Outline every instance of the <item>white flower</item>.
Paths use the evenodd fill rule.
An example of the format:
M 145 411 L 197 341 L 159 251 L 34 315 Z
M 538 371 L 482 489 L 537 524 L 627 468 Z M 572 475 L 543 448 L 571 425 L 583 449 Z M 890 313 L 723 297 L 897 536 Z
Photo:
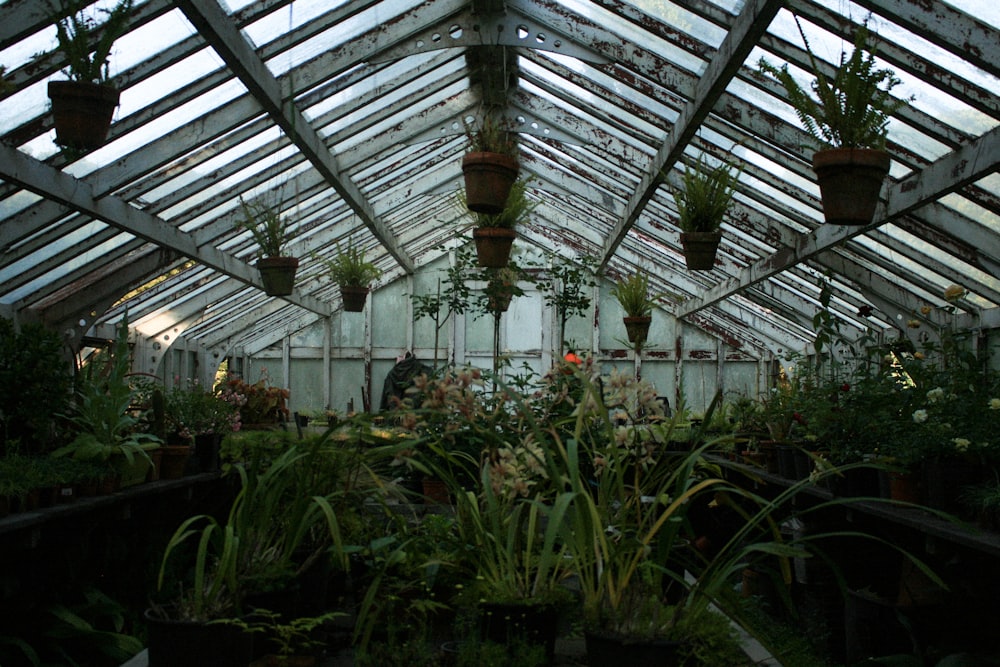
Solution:
M 929 391 L 928 391 L 926 395 L 928 402 L 934 403 L 944 398 L 944 391 L 941 387 L 937 387 Z
M 1000 410 L 1000 398 L 991 398 L 989 402 L 989 409 L 994 410 Z
M 960 452 L 966 452 L 971 444 L 969 440 L 962 438 L 958 437 L 951 440 L 955 446 L 956 450 Z
M 912 414 L 912 418 L 915 423 L 923 423 L 928 419 L 928 414 L 926 410 L 922 409 L 918 409 Z

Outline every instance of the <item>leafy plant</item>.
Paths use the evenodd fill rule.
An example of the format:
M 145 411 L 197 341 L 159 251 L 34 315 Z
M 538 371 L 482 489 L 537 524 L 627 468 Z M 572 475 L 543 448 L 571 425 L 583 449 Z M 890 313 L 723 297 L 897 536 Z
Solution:
M 789 99 L 805 129 L 823 146 L 884 149 L 887 137 L 888 118 L 909 100 L 893 98 L 890 91 L 901 82 L 891 69 L 878 69 L 874 49 L 869 46 L 867 24 L 860 27 L 854 35 L 854 50 L 849 57 L 842 51 L 839 64 L 833 78 L 828 78 L 823 72 L 813 53 L 800 23 L 795 20 L 807 50 L 815 78 L 808 93 L 791 75 L 787 64 L 779 68 L 762 58 L 758 64 L 760 71 L 775 76 L 784 87 Z
M 595 272 L 596 260 L 588 256 L 581 257 L 575 262 L 558 262 L 553 254 L 552 264 L 547 273 L 550 284 L 544 295 L 545 304 L 554 310 L 559 326 L 559 355 L 561 357 L 565 343 L 565 332 L 566 322 L 572 317 L 586 315 L 593 299 L 588 291 L 596 285 Z
M 253 609 L 246 619 L 226 619 L 226 623 L 237 626 L 249 632 L 262 634 L 276 649 L 276 655 L 285 658 L 307 654 L 324 643 L 314 636 L 315 630 L 324 624 L 344 614 L 344 612 L 328 612 L 318 616 L 298 617 L 282 623 L 282 614 L 265 609 Z
M 434 323 L 434 357 L 433 364 L 436 369 L 439 337 L 441 329 L 452 315 L 463 314 L 471 305 L 472 291 L 468 283 L 468 277 L 476 263 L 474 251 L 461 249 L 456 252 L 456 261 L 447 269 L 444 283 L 439 278 L 436 291 L 432 294 L 412 295 L 414 321 L 429 317 Z
M 112 45 L 126 30 L 133 0 L 120 0 L 113 9 L 98 8 L 107 17 L 103 24 L 99 23 L 96 16 L 85 13 L 85 9 L 91 4 L 89 0 L 61 0 L 61 12 L 57 16 L 68 15 L 55 21 L 59 47 L 67 59 L 68 75 L 71 80 L 83 83 L 104 83 L 109 77 L 108 62 Z
M 331 433 L 304 440 L 280 455 L 264 470 L 254 462 L 236 468 L 242 484 L 224 523 L 207 514 L 193 516 L 184 521 L 173 534 L 163 555 L 158 580 L 158 590 L 165 592 L 167 567 L 176 554 L 184 554 L 186 546 L 192 541 L 197 545 L 193 554 L 186 553 L 193 562 L 193 583 L 173 582 L 177 586 L 173 600 L 176 615 L 191 620 L 207 620 L 227 617 L 239 610 L 247 593 L 268 591 L 285 585 L 321 557 L 332 557 L 343 570 L 347 567 L 347 557 L 341 537 L 340 519 L 333 506 L 334 498 L 343 493 L 331 480 L 327 457 L 336 456 Z
M 251 202 L 247 202 L 241 197 L 239 201 L 242 217 L 236 222 L 237 228 L 249 230 L 258 245 L 262 256 L 267 257 L 277 257 L 282 256 L 282 252 L 287 241 L 287 232 L 290 225 L 289 221 L 281 216 L 278 205 L 267 202 L 259 198 Z
M 519 178 L 514 182 L 504 208 L 499 214 L 472 213 L 477 227 L 483 227 L 513 229 L 527 221 L 539 202 L 529 199 L 527 195 L 527 186 L 531 179 Z M 465 202 L 461 201 L 462 207 L 465 208 Z M 459 197 L 464 200 L 464 194 Z
M 708 167 L 704 152 L 694 166 L 686 166 L 682 181 L 683 187 L 674 192 L 674 199 L 678 208 L 679 217 L 678 224 L 683 232 L 716 232 L 719 228 L 732 200 L 738 175 L 733 173 L 733 165 L 723 162 L 713 168 Z
M 477 127 L 471 124 L 466 126 L 466 133 L 468 140 L 468 152 L 482 152 L 497 153 L 516 157 L 518 153 L 518 146 L 513 132 L 504 127 L 494 116 L 487 114 L 482 118 Z
M 362 249 L 356 249 L 350 242 L 344 250 L 337 244 L 337 251 L 333 258 L 321 260 L 325 265 L 332 280 L 340 286 L 366 287 L 373 281 L 378 279 L 381 275 L 381 271 L 372 263 L 366 260 L 366 251 Z
M 106 461 L 119 454 L 131 465 L 137 456 L 150 460 L 146 451 L 163 442 L 156 435 L 143 431 L 143 420 L 136 407 L 140 389 L 130 383 L 131 362 L 128 341 L 128 316 L 126 312 L 118 326 L 116 337 L 107 360 L 100 352 L 88 363 L 85 374 L 77 390 L 77 400 L 70 413 L 70 419 L 79 431 L 73 441 L 53 452 L 54 456 L 70 456 L 82 460 Z
M 46 449 L 48 439 L 54 436 L 54 421 L 51 417 L 65 412 L 69 404 L 71 380 L 68 361 L 64 355 L 62 342 L 57 334 L 38 324 L 26 323 L 18 330 L 10 319 L 0 318 L 0 442 L 9 453 L 16 441 L 22 454 L 40 454 Z
M 650 316 L 655 303 L 650 295 L 648 276 L 642 273 L 636 273 L 621 279 L 611 288 L 611 293 L 619 302 L 628 317 L 643 317 Z

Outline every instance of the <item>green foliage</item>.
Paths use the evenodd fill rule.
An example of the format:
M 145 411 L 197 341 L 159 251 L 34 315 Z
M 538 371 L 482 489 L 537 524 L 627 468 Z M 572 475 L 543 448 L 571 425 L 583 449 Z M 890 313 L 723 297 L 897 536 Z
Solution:
M 628 317 L 643 317 L 651 315 L 652 309 L 655 304 L 650 294 L 648 276 L 643 273 L 636 273 L 621 279 L 611 288 L 611 293 L 619 302 Z
M 463 641 L 459 644 L 457 658 L 455 663 L 457 667 L 507 667 L 512 664 L 521 667 L 541 667 L 549 663 L 544 646 L 521 639 L 513 639 L 503 643 L 473 640 Z
M 158 590 L 170 596 L 174 614 L 182 619 L 203 620 L 228 617 L 239 611 L 245 596 L 249 593 L 270 591 L 285 585 L 320 557 L 331 557 L 340 568 L 347 568 L 347 553 L 341 538 L 340 519 L 333 505 L 348 492 L 336 484 L 330 472 L 340 468 L 338 456 L 343 453 L 329 434 L 303 441 L 281 454 L 265 469 L 254 462 L 236 468 L 241 480 L 240 491 L 234 500 L 224 523 L 207 514 L 193 516 L 184 521 L 173 534 L 163 555 L 158 581 Z M 193 566 L 191 580 L 175 582 L 166 581 L 167 568 L 176 556 Z M 192 541 L 197 546 L 192 554 L 189 548 Z
M 0 447 L 0 451 L 12 452 L 16 441 L 19 451 L 26 454 L 41 454 L 47 449 L 48 440 L 55 435 L 53 416 L 66 412 L 70 398 L 70 369 L 68 359 L 64 357 L 62 342 L 57 334 L 38 324 L 25 324 L 18 331 L 10 320 L 0 317 Z
M 547 288 L 544 294 L 545 305 L 553 309 L 559 324 L 560 357 L 565 343 L 565 326 L 569 318 L 587 315 L 592 302 L 591 290 L 596 284 L 595 270 L 597 262 L 594 258 L 587 256 L 580 257 L 575 261 L 561 261 L 552 253 L 549 257 L 552 265 L 547 270 L 548 285 L 539 285 Z
M 331 279 L 340 286 L 367 287 L 373 281 L 378 279 L 381 275 L 381 271 L 372 263 L 366 260 L 366 250 L 354 248 L 350 242 L 344 250 L 337 244 L 337 251 L 333 258 L 328 259 L 320 258 L 326 267 Z
M 87 588 L 82 591 L 36 606 L 30 604 L 18 609 L 18 616 L 8 621 L 0 632 L 0 661 L 4 665 L 20 665 L 76 667 L 86 667 L 92 665 L 119 665 L 129 660 L 143 649 L 141 641 L 128 633 L 125 609 L 117 602 L 96 588 Z
M 276 257 L 283 256 L 282 252 L 288 239 L 287 234 L 290 222 L 282 217 L 278 205 L 267 202 L 259 198 L 251 202 L 247 202 L 241 197 L 239 201 L 242 217 L 236 221 L 237 228 L 249 230 L 259 247 L 260 252 L 262 257 Z
M 53 452 L 53 456 L 71 456 L 80 460 L 108 461 L 114 456 L 122 456 L 130 465 L 137 455 L 148 460 L 147 450 L 156 447 L 161 441 L 158 437 L 144 430 L 144 415 L 138 404 L 142 389 L 131 377 L 131 361 L 128 340 L 128 316 L 126 312 L 118 326 L 115 340 L 109 355 L 98 353 L 89 362 L 77 389 L 77 400 L 70 413 L 70 419 L 78 432 L 73 441 Z
M 432 294 L 412 295 L 414 321 L 429 317 L 434 323 L 434 356 L 433 365 L 437 367 L 438 340 L 441 329 L 452 315 L 464 314 L 472 305 L 472 290 L 467 281 L 477 265 L 475 252 L 470 249 L 458 249 L 455 262 L 448 267 L 444 281 L 438 280 L 436 291 Z
M 466 133 L 469 152 L 485 152 L 496 153 L 518 157 L 518 145 L 516 141 L 516 133 L 508 129 L 494 115 L 486 114 L 478 124 L 478 128 L 474 125 L 466 125 Z
M 497 214 L 469 213 L 474 219 L 477 227 L 484 227 L 514 229 L 520 224 L 527 221 L 539 202 L 531 199 L 527 196 L 527 189 L 530 178 L 518 178 L 513 185 L 503 210 Z M 464 191 L 459 197 L 462 208 L 466 210 Z
M 109 78 L 108 61 L 113 43 L 126 31 L 133 0 L 121 0 L 111 9 L 97 9 L 107 17 L 101 25 L 96 16 L 87 14 L 85 10 L 90 4 L 90 0 L 60 0 L 61 10 L 59 15 L 68 14 L 65 18 L 56 20 L 57 37 L 60 49 L 66 57 L 69 70 L 68 75 L 72 80 L 84 83 L 103 83 Z
M 680 229 L 685 232 L 713 232 L 719 229 L 732 200 L 739 173 L 733 173 L 733 165 L 723 162 L 713 168 L 709 167 L 703 153 L 694 166 L 686 166 L 682 181 L 683 187 L 674 192 L 674 198 L 678 208 Z
M 474 310 L 478 314 L 491 314 L 495 316 L 504 310 L 503 305 L 509 303 L 511 299 L 525 294 L 522 284 L 535 283 L 534 276 L 512 261 L 508 266 L 497 269 L 482 266 L 481 277 L 485 279 L 486 287 L 477 297 L 474 303 Z
M 805 44 L 816 78 L 807 93 L 793 77 L 785 64 L 779 69 L 762 58 L 758 64 L 760 70 L 777 78 L 784 87 L 790 102 L 807 131 L 823 146 L 884 149 L 886 141 L 888 118 L 908 101 L 893 98 L 890 91 L 901 82 L 891 69 L 878 69 L 874 50 L 869 46 L 867 23 L 857 30 L 854 37 L 854 50 L 849 57 L 842 51 L 839 65 L 832 79 L 824 75 L 813 53 L 800 23 L 795 20 Z
M 346 615 L 344 612 L 328 612 L 319 616 L 297 617 L 282 623 L 282 614 L 265 609 L 253 609 L 246 618 L 234 619 L 225 619 L 227 624 L 234 625 L 252 633 L 262 634 L 267 642 L 275 648 L 276 655 L 284 657 L 307 655 L 312 651 L 322 646 L 323 642 L 317 638 L 314 631 L 335 618 Z

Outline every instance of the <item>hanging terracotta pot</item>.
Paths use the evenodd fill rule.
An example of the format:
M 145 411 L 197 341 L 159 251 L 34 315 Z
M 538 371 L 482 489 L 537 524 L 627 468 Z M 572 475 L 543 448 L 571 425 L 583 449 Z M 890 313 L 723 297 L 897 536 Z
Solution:
M 623 317 L 623 322 L 626 328 L 627 336 L 630 343 L 637 344 L 641 344 L 645 342 L 651 322 L 651 316 L 631 317 Z
M 512 156 L 500 153 L 484 152 L 470 152 L 463 157 L 462 168 L 465 180 L 465 191 L 467 207 L 474 212 L 488 214 L 498 214 L 503 210 L 512 187 L 518 175 L 519 167 L 517 160 Z
M 820 189 L 825 220 L 828 224 L 851 225 L 865 225 L 871 223 L 879 201 L 879 194 L 890 167 L 890 157 L 884 150 L 836 148 L 816 152 L 813 157 L 813 166 Z
M 508 265 L 513 242 L 516 237 L 516 233 L 513 229 L 498 227 L 478 227 L 474 229 L 473 236 L 476 247 L 479 266 L 494 268 L 502 268 Z
M 502 285 L 495 288 L 494 293 L 490 294 L 488 298 L 488 306 L 490 311 L 495 312 L 507 312 L 513 297 L 513 292 L 511 287 L 507 285 Z
M 347 312 L 362 312 L 364 308 L 369 291 L 369 288 L 364 286 L 349 286 L 345 285 L 340 287 L 344 310 Z
M 50 81 L 48 85 L 48 94 L 50 99 L 57 144 L 80 150 L 92 150 L 100 147 L 105 143 L 115 110 L 119 102 L 119 90 L 110 85 L 73 81 Z
M 293 293 L 295 276 L 299 263 L 298 259 L 293 257 L 266 257 L 258 260 L 256 264 L 266 293 L 270 296 L 286 296 Z
M 718 248 L 721 241 L 721 232 L 681 232 L 680 237 L 687 268 L 691 270 L 709 270 L 713 269 Z

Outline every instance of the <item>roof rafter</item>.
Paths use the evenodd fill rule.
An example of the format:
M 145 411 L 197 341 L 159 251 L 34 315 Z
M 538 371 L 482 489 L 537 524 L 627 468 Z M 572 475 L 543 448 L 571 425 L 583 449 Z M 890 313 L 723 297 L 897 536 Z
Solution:
M 748 286 L 781 272 L 787 267 L 810 258 L 870 229 L 910 212 L 996 170 L 1000 164 L 1000 126 L 967 145 L 946 155 L 922 170 L 889 186 L 888 207 L 882 205 L 876 213 L 875 222 L 867 226 L 851 227 L 839 227 L 824 225 L 802 238 L 795 248 L 785 248 L 743 270 L 740 276 L 723 282 L 700 297 L 685 304 L 678 314 L 687 315 L 724 299 Z
M 358 215 L 383 246 L 408 273 L 415 268 L 412 260 L 399 245 L 396 239 L 376 213 L 362 192 L 340 168 L 334 155 L 311 125 L 292 102 L 286 107 L 278 82 L 255 51 L 232 24 L 228 17 L 215 0 L 177 0 L 178 6 L 198 29 L 201 35 L 213 48 L 248 89 L 272 119 L 327 181 Z

